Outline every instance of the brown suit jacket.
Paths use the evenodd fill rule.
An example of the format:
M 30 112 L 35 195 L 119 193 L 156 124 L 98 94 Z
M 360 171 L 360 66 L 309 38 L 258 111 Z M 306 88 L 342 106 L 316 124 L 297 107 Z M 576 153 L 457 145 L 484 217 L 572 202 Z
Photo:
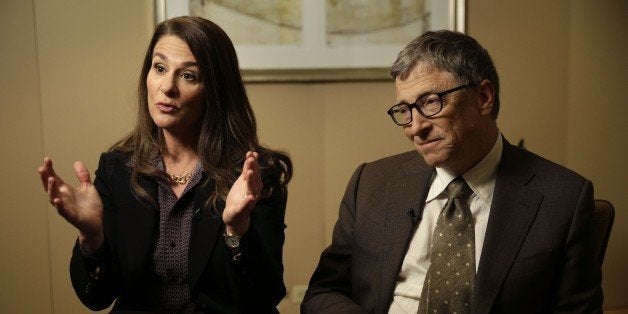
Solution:
M 591 182 L 573 172 L 529 152 L 513 146 L 504 140 L 504 148 L 498 170 L 491 210 L 475 282 L 472 313 L 544 313 L 553 312 L 586 313 L 601 312 L 602 298 L 600 267 L 592 243 L 590 217 L 593 207 L 593 188 Z M 301 308 L 303 313 L 386 313 L 392 300 L 394 287 L 416 223 L 420 221 L 423 206 L 434 169 L 426 165 L 416 150 L 359 166 L 350 180 L 340 207 L 339 217 L 334 229 L 332 244 L 322 252 L 319 264 L 312 277 Z

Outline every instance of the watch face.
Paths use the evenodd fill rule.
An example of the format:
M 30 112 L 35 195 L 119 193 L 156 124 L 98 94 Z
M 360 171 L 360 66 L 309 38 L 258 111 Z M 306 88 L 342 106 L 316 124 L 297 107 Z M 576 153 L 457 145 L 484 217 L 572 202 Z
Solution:
M 235 248 L 239 246 L 240 245 L 240 241 L 239 237 L 233 236 L 227 236 L 225 240 L 227 245 L 232 248 Z

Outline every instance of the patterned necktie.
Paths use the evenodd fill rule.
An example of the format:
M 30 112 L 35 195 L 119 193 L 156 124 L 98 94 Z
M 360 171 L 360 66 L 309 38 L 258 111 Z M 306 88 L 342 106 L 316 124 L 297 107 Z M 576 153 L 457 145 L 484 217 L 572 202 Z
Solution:
M 470 313 L 470 309 L 475 275 L 474 222 L 467 201 L 472 192 L 468 185 L 462 178 L 458 177 L 447 186 L 446 190 L 448 200 L 438 219 L 432 238 L 430 265 L 425 280 L 419 303 L 419 313 Z

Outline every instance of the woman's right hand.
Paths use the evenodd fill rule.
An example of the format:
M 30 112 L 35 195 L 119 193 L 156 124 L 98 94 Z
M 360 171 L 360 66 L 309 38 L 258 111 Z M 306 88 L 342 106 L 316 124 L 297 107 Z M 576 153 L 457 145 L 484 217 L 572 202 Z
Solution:
M 75 188 L 66 183 L 55 172 L 52 165 L 52 161 L 49 157 L 45 157 L 43 164 L 38 170 L 45 191 L 47 192 L 49 201 L 57 210 L 59 214 L 79 230 L 79 242 L 87 254 L 91 254 L 101 247 L 104 242 L 103 225 L 103 204 L 98 192 L 90 180 L 89 172 L 82 162 L 78 161 L 74 163 L 74 168 L 75 174 L 79 182 L 79 186 Z

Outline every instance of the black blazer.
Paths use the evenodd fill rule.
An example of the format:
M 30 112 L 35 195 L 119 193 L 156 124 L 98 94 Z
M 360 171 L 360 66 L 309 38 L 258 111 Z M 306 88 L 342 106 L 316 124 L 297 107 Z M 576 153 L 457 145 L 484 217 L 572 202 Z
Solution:
M 484 242 L 475 281 L 472 313 L 591 313 L 602 312 L 601 272 L 592 242 L 591 215 L 593 208 L 593 190 L 591 182 L 571 171 L 531 153 L 513 146 L 504 140 L 502 157 L 498 167 L 493 199 Z M 386 313 L 392 301 L 395 284 L 416 224 L 420 221 L 422 210 L 434 169 L 426 164 L 416 150 L 361 165 L 352 176 L 342 201 L 331 245 L 323 251 L 319 264 L 312 277 L 301 308 L 303 313 Z
M 206 207 L 204 203 L 211 191 L 199 184 L 190 194 L 193 198 L 193 218 L 188 262 L 189 274 L 188 283 L 196 310 L 214 313 L 276 313 L 276 306 L 285 295 L 283 280 L 282 249 L 284 241 L 286 193 L 277 186 L 270 197 L 259 201 L 251 215 L 251 227 L 247 233 L 243 257 L 238 261 L 233 261 L 223 239 L 224 225 L 221 217 L 222 207 L 216 208 Z M 107 308 L 115 299 L 114 311 L 159 311 L 156 291 L 157 281 L 151 270 L 153 244 L 158 234 L 159 214 L 157 206 L 142 201 L 135 196 L 130 184 L 129 155 L 115 152 L 102 154 L 94 183 L 103 201 L 105 244 L 97 253 L 99 260 L 83 257 L 77 244 L 74 248 L 70 266 L 72 284 L 80 300 L 93 311 Z M 157 184 L 152 178 L 140 177 L 140 183 L 156 200 L 157 196 Z M 100 267 L 100 275 L 92 272 L 96 267 Z

